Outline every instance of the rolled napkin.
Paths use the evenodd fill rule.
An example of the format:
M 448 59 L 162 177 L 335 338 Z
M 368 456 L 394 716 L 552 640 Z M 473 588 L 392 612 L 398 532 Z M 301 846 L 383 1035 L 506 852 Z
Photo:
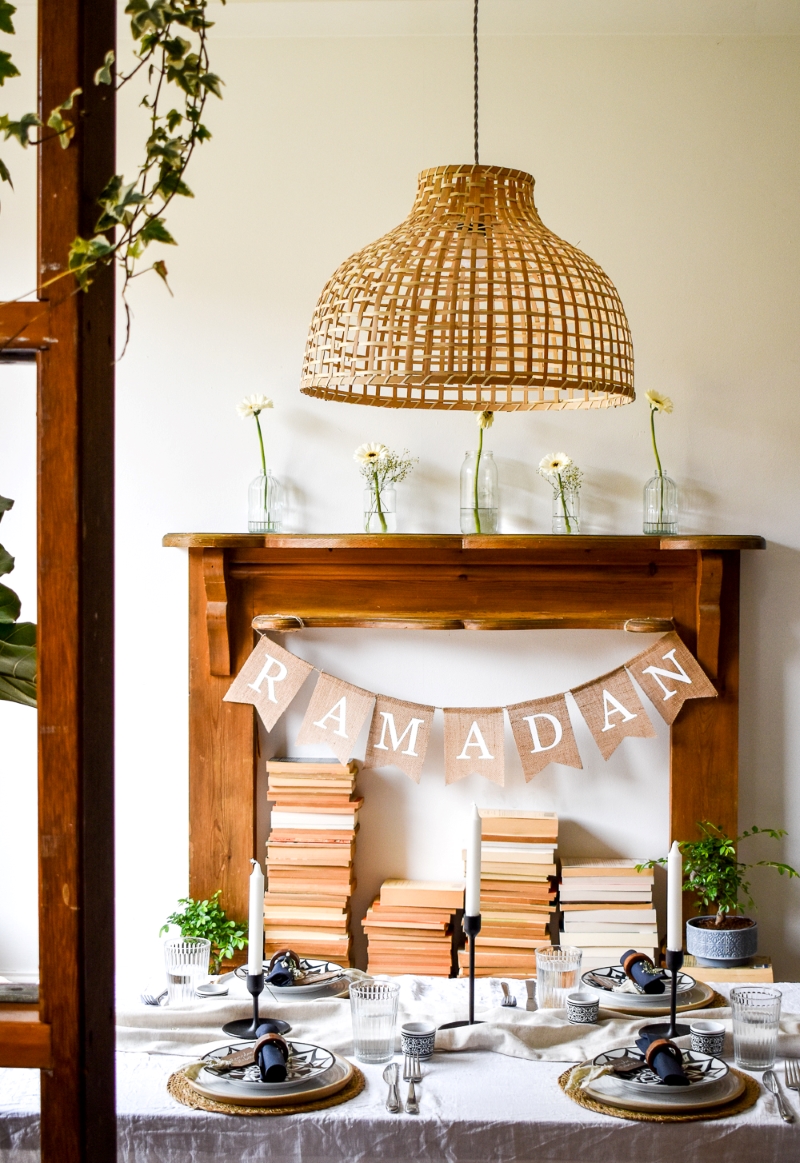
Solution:
M 299 966 L 299 959 L 296 953 L 290 949 L 278 951 L 271 959 L 265 979 L 266 982 L 279 988 L 285 988 L 293 985 L 295 980 L 295 971 Z
M 254 1049 L 255 1061 L 259 1068 L 261 1080 L 265 1082 L 275 1083 L 285 1081 L 287 1077 L 287 1063 L 290 1053 L 289 1047 L 284 1038 L 274 1033 L 266 1033 L 257 1040 Z
M 649 958 L 644 954 L 631 949 L 624 953 L 620 958 L 620 962 L 627 976 L 639 986 L 645 994 L 661 994 L 665 992 L 665 985 L 666 975 L 663 970 L 655 968 Z
M 690 1082 L 683 1069 L 683 1060 L 681 1050 L 672 1042 L 656 1035 L 644 1034 L 636 1040 L 637 1047 L 644 1053 L 646 1063 L 658 1076 L 666 1086 L 688 1086 Z

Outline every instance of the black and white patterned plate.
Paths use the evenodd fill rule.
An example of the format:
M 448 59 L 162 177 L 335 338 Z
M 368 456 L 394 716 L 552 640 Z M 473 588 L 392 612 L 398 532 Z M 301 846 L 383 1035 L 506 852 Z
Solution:
M 290 1056 L 287 1062 L 287 1080 L 279 1083 L 266 1083 L 261 1081 L 258 1065 L 239 1067 L 221 1073 L 214 1064 L 223 1063 L 227 1056 L 253 1045 L 252 1040 L 233 1043 L 206 1054 L 203 1058 L 204 1070 L 218 1081 L 228 1081 L 232 1083 L 246 1083 L 269 1093 L 292 1089 L 299 1083 L 307 1082 L 322 1075 L 335 1064 L 335 1054 L 319 1045 L 289 1041 Z
M 670 1092 L 677 1097 L 680 1092 L 686 1093 L 686 1087 L 666 1087 L 657 1074 L 646 1065 L 644 1054 L 636 1047 L 629 1046 L 612 1050 L 601 1054 L 593 1059 L 593 1065 L 598 1066 L 612 1065 L 614 1061 L 628 1057 L 642 1061 L 642 1069 L 633 1076 L 626 1077 L 616 1076 L 616 1080 L 626 1088 L 638 1093 L 644 1093 L 656 1089 Z M 717 1058 L 690 1050 L 682 1050 L 684 1071 L 689 1079 L 691 1091 L 695 1091 L 720 1080 L 728 1074 L 729 1068 L 726 1063 Z
M 620 987 L 628 979 L 621 965 L 612 965 L 585 972 L 581 978 L 582 983 L 589 988 L 599 989 L 592 985 L 590 978 L 594 976 L 611 981 L 614 987 Z M 640 999 L 648 1003 L 663 1005 L 665 997 L 669 998 L 671 971 L 665 970 L 666 975 L 665 986 L 665 992 L 661 994 L 627 993 L 618 995 L 636 1000 Z M 678 976 L 677 991 L 678 995 L 690 992 L 696 984 L 695 980 L 685 973 L 681 971 Z

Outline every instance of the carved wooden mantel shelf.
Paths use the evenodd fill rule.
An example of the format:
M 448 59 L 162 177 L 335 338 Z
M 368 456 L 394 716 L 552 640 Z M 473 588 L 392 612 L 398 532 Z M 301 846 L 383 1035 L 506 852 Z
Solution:
M 305 627 L 400 628 L 433 630 L 602 629 L 654 632 L 675 628 L 718 687 L 719 698 L 687 703 L 671 730 L 671 835 L 694 835 L 694 821 L 710 818 L 729 828 L 737 824 L 739 551 L 766 548 L 760 536 L 607 536 L 349 535 L 176 533 L 165 536 L 162 544 L 190 550 L 190 826 L 190 891 L 196 899 L 223 888 L 223 900 L 235 915 L 246 916 L 247 873 L 255 848 L 256 803 L 253 708 L 221 702 L 223 695 L 252 648 L 256 629 L 285 632 Z

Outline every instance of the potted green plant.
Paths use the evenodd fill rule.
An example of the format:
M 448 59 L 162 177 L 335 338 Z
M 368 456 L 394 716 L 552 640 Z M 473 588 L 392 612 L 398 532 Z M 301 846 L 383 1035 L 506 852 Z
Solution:
M 204 938 L 211 942 L 209 973 L 213 976 L 219 974 L 222 961 L 231 959 L 236 951 L 244 948 L 247 944 L 244 927 L 227 917 L 218 900 L 221 890 L 217 890 L 210 900 L 195 901 L 191 898 L 181 898 L 177 904 L 184 906 L 183 910 L 174 912 L 168 917 L 159 934 L 163 935 L 172 924 L 179 926 L 182 937 Z
M 755 908 L 746 874 L 754 867 L 769 867 L 790 878 L 800 876 L 795 869 L 785 863 L 763 860 L 750 864 L 738 861 L 736 846 L 742 841 L 762 834 L 778 841 L 787 834 L 783 829 L 753 827 L 734 838 L 729 838 L 722 828 L 707 821 L 696 823 L 701 835 L 700 840 L 679 842 L 685 878 L 683 889 L 694 893 L 701 905 L 714 911 L 688 919 L 686 926 L 686 951 L 695 957 L 699 965 L 725 968 L 745 964 L 756 954 L 758 943 L 757 922 L 750 917 L 739 915 L 742 899 L 748 907 Z M 645 867 L 666 863 L 666 857 L 640 866 Z

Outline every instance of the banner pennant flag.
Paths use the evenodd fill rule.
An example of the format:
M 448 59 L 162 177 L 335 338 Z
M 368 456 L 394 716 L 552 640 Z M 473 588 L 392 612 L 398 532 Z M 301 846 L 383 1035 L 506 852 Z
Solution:
M 259 641 L 225 695 L 223 701 L 251 704 L 255 707 L 267 731 L 271 731 L 277 721 L 288 707 L 309 675 L 316 668 L 287 651 L 264 635 Z
M 397 766 L 415 782 L 419 783 L 431 731 L 435 708 L 399 700 L 387 696 L 377 695 L 364 761 L 365 766 L 373 768 L 388 766 Z
M 504 782 L 504 721 L 502 708 L 444 708 L 445 782 L 451 784 L 471 774 L 479 774 L 503 787 Z
M 551 762 L 582 770 L 580 755 L 574 735 L 564 693 L 512 705 L 507 708 L 515 741 L 527 783 Z
M 676 633 L 672 632 L 663 636 L 659 641 L 625 664 L 627 668 L 653 703 L 666 723 L 672 724 L 686 700 L 717 696 L 717 691 L 693 656 Z
M 373 706 L 376 696 L 372 693 L 352 685 L 322 672 L 318 680 L 297 737 L 296 743 L 317 745 L 321 743 L 329 747 L 342 763 L 348 763 L 363 725 Z
M 605 760 L 607 760 L 625 736 L 654 737 L 656 733 L 623 665 L 609 674 L 570 691 L 578 706 Z

